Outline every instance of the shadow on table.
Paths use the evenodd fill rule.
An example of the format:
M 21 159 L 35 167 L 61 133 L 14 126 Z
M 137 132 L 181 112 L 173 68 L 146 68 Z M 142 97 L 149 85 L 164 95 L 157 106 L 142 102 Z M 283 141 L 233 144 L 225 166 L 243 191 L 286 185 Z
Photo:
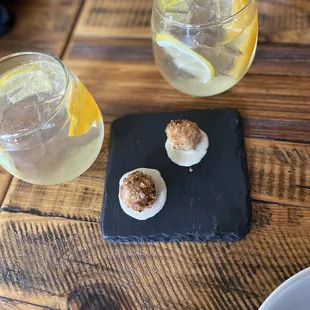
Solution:
M 91 310 L 120 309 L 124 309 L 124 304 L 119 299 L 118 294 L 115 289 L 108 285 L 104 283 L 96 283 L 94 284 L 82 285 L 70 293 L 68 297 L 68 310 Z

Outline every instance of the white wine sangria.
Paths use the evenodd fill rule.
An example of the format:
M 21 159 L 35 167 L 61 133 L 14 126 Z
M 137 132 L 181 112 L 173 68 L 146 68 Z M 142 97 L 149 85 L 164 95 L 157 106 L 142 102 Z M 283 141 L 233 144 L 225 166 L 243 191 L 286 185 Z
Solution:
M 212 96 L 223 92 L 234 86 L 246 73 L 252 62 L 256 51 L 258 31 L 258 18 L 256 0 L 154 0 L 154 4 L 152 16 L 152 34 L 154 55 L 156 63 L 162 75 L 168 83 L 181 92 L 194 96 Z
M 104 130 L 102 117 L 99 108 L 91 95 L 79 79 L 58 59 L 48 55 L 37 53 L 19 53 L 0 59 L 0 165 L 13 175 L 20 179 L 33 184 L 49 185 L 63 183 L 71 180 L 82 174 L 93 164 L 101 149 L 103 141 Z

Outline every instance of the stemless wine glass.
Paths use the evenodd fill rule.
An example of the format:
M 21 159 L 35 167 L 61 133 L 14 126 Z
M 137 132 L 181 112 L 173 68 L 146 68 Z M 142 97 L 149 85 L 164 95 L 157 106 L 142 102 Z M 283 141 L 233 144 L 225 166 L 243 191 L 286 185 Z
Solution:
M 92 165 L 99 153 L 103 142 L 103 136 L 104 130 L 102 118 L 99 108 L 93 98 L 85 87 L 74 74 L 57 58 L 39 53 L 18 53 L 0 59 L 0 165 L 13 175 L 29 183 L 46 185 L 62 183 L 74 179 L 83 173 Z
M 258 23 L 257 6 L 255 0 L 154 0 L 152 19 L 152 35 L 155 60 L 163 77 L 174 87 L 184 93 L 195 96 L 210 96 L 218 94 L 227 90 L 233 86 L 245 75 L 253 60 L 257 45 Z

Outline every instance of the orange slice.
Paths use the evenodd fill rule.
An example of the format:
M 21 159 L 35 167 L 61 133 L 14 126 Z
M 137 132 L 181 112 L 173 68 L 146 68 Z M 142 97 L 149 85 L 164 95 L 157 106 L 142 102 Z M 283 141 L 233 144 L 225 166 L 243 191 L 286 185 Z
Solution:
M 255 4 L 248 0 L 234 0 L 232 7 L 232 13 L 235 14 L 239 12 L 243 8 L 245 9 L 234 18 L 231 22 L 224 25 L 225 32 L 224 37 L 223 43 L 225 44 L 230 43 L 241 52 L 240 56 L 236 57 L 234 67 L 232 70 L 231 75 L 235 77 L 236 79 L 240 79 L 246 71 L 251 62 L 251 58 L 254 52 L 257 40 L 258 30 L 258 19 L 257 8 Z M 247 4 L 248 6 L 244 8 Z
M 163 11 L 164 11 L 172 6 L 177 3 L 181 1 L 182 0 L 159 0 L 158 4 L 160 9 Z
M 73 91 L 70 101 L 69 106 L 69 117 L 70 121 L 69 134 L 70 137 L 84 135 L 88 132 L 93 125 L 97 125 L 102 119 L 100 110 L 93 97 L 82 83 L 78 81 L 76 86 Z
M 237 13 L 248 4 L 248 7 L 244 9 L 244 11 L 237 15 L 231 22 L 224 24 L 225 35 L 224 36 L 224 44 L 231 42 L 237 39 L 243 32 L 248 25 L 251 24 L 252 20 L 253 20 L 256 13 L 256 7 L 253 3 L 249 3 L 249 1 L 247 0 L 233 0 L 232 7 L 232 13 L 233 15 Z
M 239 12 L 243 7 L 247 5 L 249 1 L 252 1 L 250 0 L 233 0 L 232 9 L 232 14 L 235 14 Z
M 246 68 L 250 65 L 251 59 L 255 50 L 256 45 L 257 41 L 258 29 L 258 21 L 257 10 L 253 21 L 251 25 L 246 28 L 240 37 L 241 43 L 237 45 L 239 49 L 242 53 L 243 54 L 236 58 L 234 67 L 233 71 L 234 75 L 237 79 L 241 78 L 248 68 Z

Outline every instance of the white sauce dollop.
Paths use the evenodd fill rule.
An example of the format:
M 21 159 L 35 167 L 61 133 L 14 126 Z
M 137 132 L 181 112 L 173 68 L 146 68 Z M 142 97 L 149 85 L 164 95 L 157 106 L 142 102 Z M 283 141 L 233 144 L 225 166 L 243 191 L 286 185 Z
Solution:
M 175 149 L 169 140 L 166 141 L 165 146 L 168 156 L 174 163 L 180 166 L 189 167 L 198 164 L 206 154 L 209 146 L 209 140 L 207 135 L 205 132 L 201 131 L 201 140 L 196 149 L 188 151 L 178 150 L 180 149 Z
M 119 184 L 119 188 L 120 188 L 123 183 L 124 179 L 131 173 L 138 170 L 152 177 L 154 181 L 155 185 L 156 195 L 156 199 L 154 203 L 151 208 L 147 208 L 140 212 L 134 210 L 129 208 L 121 198 L 120 195 L 120 189 L 119 192 L 119 199 L 121 207 L 126 214 L 138 220 L 145 220 L 150 218 L 156 215 L 164 206 L 166 202 L 167 196 L 167 188 L 165 182 L 158 171 L 154 169 L 139 168 L 124 174 L 120 180 Z

